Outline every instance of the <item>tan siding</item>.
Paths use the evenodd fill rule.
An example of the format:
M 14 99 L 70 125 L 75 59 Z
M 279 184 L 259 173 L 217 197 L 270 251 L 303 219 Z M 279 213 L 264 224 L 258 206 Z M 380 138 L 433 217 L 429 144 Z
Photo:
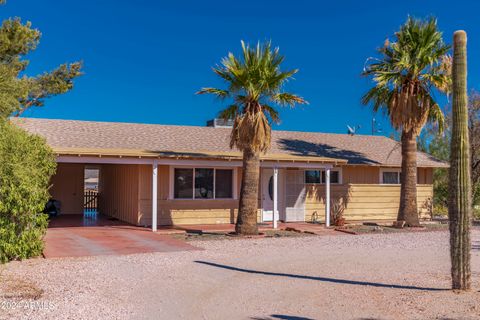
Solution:
M 354 184 L 376 184 L 380 183 L 379 178 L 380 167 L 364 166 L 342 166 L 342 182 L 345 184 L 351 183 Z
M 59 163 L 57 167 L 56 174 L 52 177 L 50 193 L 53 198 L 61 202 L 61 214 L 83 214 L 84 184 L 84 164 L 71 164 Z
M 148 165 L 139 165 L 139 200 L 151 200 L 152 188 L 152 166 Z M 169 166 L 163 165 L 159 165 L 158 168 L 157 200 L 167 200 L 169 195 Z
M 333 202 L 344 208 L 344 216 L 347 221 L 376 220 L 395 220 L 398 211 L 400 195 L 400 186 L 395 185 L 350 184 L 352 185 L 342 185 L 332 186 L 331 195 Z M 306 214 L 306 221 L 311 221 L 316 218 L 319 221 L 324 221 L 324 192 L 325 194 L 324 186 L 307 185 Z M 431 185 L 418 185 L 417 195 L 419 210 L 422 218 L 428 218 L 431 211 L 433 188 Z M 332 210 L 334 210 L 334 204 L 332 204 Z
M 165 225 L 190 224 L 211 224 L 234 223 L 236 216 L 236 209 L 238 206 L 238 201 L 234 200 L 158 200 L 158 225 Z M 140 202 L 141 213 L 140 220 L 142 225 L 151 225 L 151 199 L 142 199 Z
M 351 183 L 352 184 L 380 184 L 380 167 L 372 166 L 342 166 L 342 182 L 345 184 Z M 417 174 L 417 178 L 418 184 L 433 184 L 433 168 L 418 168 Z M 395 168 L 396 170 L 400 168 Z
M 113 164 L 111 165 L 103 165 L 100 167 L 99 198 L 100 213 L 134 224 L 138 224 L 138 216 L 139 172 L 139 165 L 123 165 Z
M 417 183 L 420 184 L 426 184 L 427 178 L 427 169 L 425 168 L 418 168 L 417 171 Z
M 420 168 L 417 170 L 421 171 L 421 174 L 419 173 L 419 184 L 433 184 L 433 168 Z M 420 175 L 421 177 L 421 179 L 420 180 Z
M 425 178 L 424 183 L 427 184 L 433 184 L 433 168 L 424 168 L 425 172 Z
M 395 185 L 378 185 L 380 168 L 364 166 L 344 166 L 342 170 L 343 185 L 332 185 L 332 199 L 341 199 L 346 205 L 345 214 L 346 220 L 395 220 L 398 208 L 400 187 Z M 236 219 L 238 204 L 238 200 L 169 200 L 170 170 L 169 166 L 158 166 L 158 225 L 205 224 L 234 223 Z M 139 165 L 138 192 L 139 197 L 138 206 L 138 225 L 151 225 L 151 166 L 145 165 Z M 322 222 L 324 218 L 324 185 L 306 185 L 306 191 L 307 195 L 305 207 L 306 221 L 312 221 L 312 215 Z M 431 185 L 421 184 L 418 189 L 419 206 L 423 216 L 429 212 L 433 190 Z M 428 182 L 431 177 L 431 169 L 422 170 L 422 181 Z M 237 170 L 237 198 L 240 192 L 241 180 L 241 168 Z M 259 208 L 261 208 L 261 190 L 259 190 Z M 259 221 L 261 217 L 259 209 L 258 217 Z M 278 182 L 284 182 L 283 178 Z

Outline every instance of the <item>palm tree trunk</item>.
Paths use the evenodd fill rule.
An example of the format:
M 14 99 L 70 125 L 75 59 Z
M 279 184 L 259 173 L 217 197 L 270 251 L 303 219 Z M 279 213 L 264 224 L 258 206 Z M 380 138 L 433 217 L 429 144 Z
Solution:
M 419 226 L 419 221 L 417 205 L 417 148 L 416 135 L 412 132 L 402 132 L 401 142 L 402 154 L 401 182 L 400 205 L 397 218 L 397 221 L 405 221 L 405 226 Z
M 452 103 L 452 127 L 450 173 L 449 186 L 449 216 L 450 244 L 452 289 L 469 290 L 471 286 L 471 258 L 470 254 L 471 246 L 470 232 L 471 218 L 471 185 L 470 160 L 469 153 L 470 149 L 468 127 L 467 98 L 467 69 L 466 32 L 457 30 L 454 34 L 454 49 L 452 71 L 453 88 Z
M 260 157 L 259 152 L 254 152 L 251 150 L 243 150 L 243 165 L 241 189 L 240 195 L 239 210 L 235 229 L 238 234 L 245 235 L 254 235 L 258 234 L 257 220 L 259 183 Z

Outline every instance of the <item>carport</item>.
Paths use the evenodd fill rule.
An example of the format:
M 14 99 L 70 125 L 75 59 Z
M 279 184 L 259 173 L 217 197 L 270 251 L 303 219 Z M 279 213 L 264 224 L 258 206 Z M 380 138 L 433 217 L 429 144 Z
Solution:
M 51 219 L 45 238 L 44 258 L 52 258 L 73 257 L 107 255 L 118 255 L 155 252 L 168 252 L 190 250 L 196 250 L 196 248 L 188 244 L 184 241 L 177 239 L 170 235 L 156 233 L 152 233 L 150 229 L 134 226 L 118 220 L 99 215 L 84 216 L 82 215 L 66 215 Z

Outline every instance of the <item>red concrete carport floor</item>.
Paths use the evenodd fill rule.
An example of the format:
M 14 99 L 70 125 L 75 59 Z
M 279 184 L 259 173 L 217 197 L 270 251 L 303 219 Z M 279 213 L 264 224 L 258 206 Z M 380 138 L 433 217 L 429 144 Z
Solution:
M 48 228 L 45 238 L 45 245 L 44 254 L 45 258 L 76 257 L 87 256 L 110 255 L 117 255 L 141 253 L 156 252 L 167 252 L 191 250 L 198 250 L 198 248 L 192 246 L 181 240 L 173 238 L 172 236 L 154 233 L 148 229 L 130 226 L 112 225 L 104 225 L 100 226 L 82 226 L 52 227 Z

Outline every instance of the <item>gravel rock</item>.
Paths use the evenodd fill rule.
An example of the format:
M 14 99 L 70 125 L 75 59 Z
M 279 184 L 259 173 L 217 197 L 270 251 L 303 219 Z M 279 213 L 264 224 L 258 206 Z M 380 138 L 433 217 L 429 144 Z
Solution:
M 306 237 L 194 241 L 190 243 L 206 250 L 119 256 L 103 256 L 83 258 L 39 259 L 10 263 L 4 266 L 2 276 L 22 279 L 44 291 L 42 297 L 34 301 L 17 301 L 15 308 L 10 300 L 1 300 L 0 318 L 5 319 L 281 319 L 289 317 L 318 319 L 480 319 L 480 253 L 478 249 L 472 250 L 473 285 L 476 290 L 466 293 L 457 293 L 450 291 L 448 232 L 426 232 L 362 235 L 311 236 Z M 480 243 L 480 230 L 473 230 L 473 238 L 477 249 Z

